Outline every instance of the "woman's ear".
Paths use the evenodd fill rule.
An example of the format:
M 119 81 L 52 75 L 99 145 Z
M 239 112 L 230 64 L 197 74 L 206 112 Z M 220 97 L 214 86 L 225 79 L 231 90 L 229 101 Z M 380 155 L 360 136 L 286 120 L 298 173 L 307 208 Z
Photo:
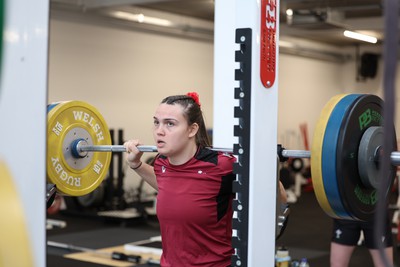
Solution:
M 189 126 L 189 137 L 193 137 L 196 136 L 197 133 L 199 129 L 199 125 L 197 123 L 193 123 L 193 124 Z

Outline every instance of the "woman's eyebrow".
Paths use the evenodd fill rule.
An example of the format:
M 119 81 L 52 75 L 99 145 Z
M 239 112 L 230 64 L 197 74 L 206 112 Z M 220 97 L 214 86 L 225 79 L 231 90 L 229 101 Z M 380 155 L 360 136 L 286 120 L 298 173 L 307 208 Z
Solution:
M 176 121 L 177 123 L 178 120 L 174 118 L 165 118 L 161 119 L 161 120 L 154 116 L 153 118 L 154 120 L 163 121 Z

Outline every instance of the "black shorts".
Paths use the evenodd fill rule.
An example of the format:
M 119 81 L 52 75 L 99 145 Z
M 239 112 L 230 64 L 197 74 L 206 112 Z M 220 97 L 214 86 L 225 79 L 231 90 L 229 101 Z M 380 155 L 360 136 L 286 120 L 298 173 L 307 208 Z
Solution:
M 339 244 L 352 246 L 356 246 L 360 237 L 361 231 L 362 229 L 364 236 L 364 240 L 365 246 L 369 249 L 378 249 L 378 245 L 375 241 L 374 225 L 374 221 L 362 222 L 359 221 L 343 220 L 334 219 L 333 229 L 332 234 L 332 241 Z M 389 217 L 388 217 L 385 224 L 384 235 L 380 241 L 383 243 L 383 247 L 389 247 L 393 246 L 393 243 L 391 229 L 391 223 Z

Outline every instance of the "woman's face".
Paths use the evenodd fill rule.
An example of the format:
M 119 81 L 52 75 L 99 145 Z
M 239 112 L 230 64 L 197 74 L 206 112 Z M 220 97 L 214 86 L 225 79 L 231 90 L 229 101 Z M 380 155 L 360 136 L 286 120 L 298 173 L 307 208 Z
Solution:
M 167 157 L 176 156 L 187 148 L 190 142 L 195 142 L 195 137 L 197 130 L 196 124 L 189 126 L 187 121 L 183 114 L 183 108 L 180 104 L 171 105 L 163 103 L 157 109 L 154 116 L 154 121 L 153 136 L 159 153 Z

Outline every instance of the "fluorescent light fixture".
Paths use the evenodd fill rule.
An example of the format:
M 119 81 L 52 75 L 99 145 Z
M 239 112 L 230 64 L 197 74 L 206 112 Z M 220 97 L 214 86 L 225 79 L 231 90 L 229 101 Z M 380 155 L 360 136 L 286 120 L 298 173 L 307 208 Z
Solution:
M 133 21 L 140 23 L 152 24 L 153 25 L 168 27 L 168 26 L 172 26 L 172 22 L 168 20 L 154 17 L 146 16 L 143 14 L 135 14 L 127 12 L 119 11 L 115 11 L 117 12 L 113 12 L 113 14 L 116 18 Z
M 345 29 L 344 34 L 343 32 L 344 36 L 355 39 L 371 43 L 377 43 L 377 38 L 375 37 L 362 34 L 359 33 L 346 30 Z

